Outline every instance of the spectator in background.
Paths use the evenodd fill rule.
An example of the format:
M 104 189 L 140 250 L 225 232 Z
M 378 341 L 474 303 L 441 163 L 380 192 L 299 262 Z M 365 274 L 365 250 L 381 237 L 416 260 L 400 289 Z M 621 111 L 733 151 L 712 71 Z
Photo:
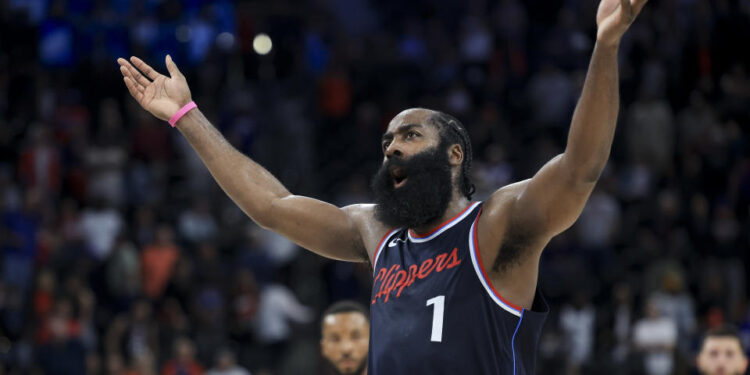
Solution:
M 37 189 L 46 194 L 56 197 L 61 185 L 61 165 L 60 152 L 53 139 L 49 128 L 43 124 L 32 124 L 32 129 L 28 134 L 31 139 L 28 148 L 20 155 L 19 162 L 19 179 L 25 189 Z
M 678 336 L 677 339 L 678 348 L 683 355 L 688 355 L 690 348 L 690 339 L 694 333 L 696 328 L 696 321 L 692 297 L 686 292 L 682 275 L 676 268 L 668 268 L 663 274 L 661 280 L 661 288 L 651 295 L 651 300 L 654 304 L 655 308 L 664 316 L 675 322 Z
M 119 354 L 118 352 L 110 352 L 106 357 L 106 363 L 105 363 L 107 375 L 126 375 L 126 369 L 123 358 Z
M 54 302 L 57 286 L 57 280 L 53 270 L 47 269 L 42 269 L 38 271 L 36 282 L 36 287 L 33 295 L 32 308 L 35 317 L 39 319 L 45 318 L 51 312 Z
M 650 300 L 646 303 L 645 310 L 645 316 L 635 323 L 633 331 L 633 344 L 636 350 L 640 352 L 643 356 L 643 364 L 647 375 L 671 375 L 674 367 L 674 350 L 677 343 L 677 328 L 676 324 L 670 317 L 664 316 L 660 313 L 654 301 Z
M 150 351 L 144 351 L 139 354 L 135 355 L 132 359 L 131 364 L 128 371 L 126 371 L 126 375 L 157 375 L 154 356 Z
M 179 257 L 179 249 L 173 240 L 171 227 L 165 224 L 160 224 L 156 233 L 154 242 L 144 248 L 141 254 L 141 265 L 143 280 L 143 289 L 146 296 L 152 299 L 157 299 L 162 296 L 169 280 L 173 273 L 175 264 Z
M 215 366 L 208 371 L 206 375 L 251 375 L 249 371 L 237 364 L 234 352 L 228 348 L 224 348 L 219 350 L 216 355 Z
M 80 224 L 85 246 L 91 257 L 97 261 L 102 262 L 108 257 L 112 250 L 117 237 L 124 228 L 125 224 L 119 211 L 107 203 L 104 199 L 96 198 L 91 203 L 82 213 Z
M 567 118 L 569 118 L 575 105 L 575 100 L 573 88 L 569 77 L 554 64 L 551 62 L 546 62 L 539 73 L 534 76 L 530 81 L 528 85 L 526 94 L 532 109 L 534 124 L 541 127 L 557 127 L 567 125 Z
M 137 206 L 135 209 L 132 232 L 133 234 L 133 239 L 137 247 L 142 248 L 152 243 L 155 239 L 157 227 L 156 216 L 154 209 L 148 206 Z
M 254 321 L 254 329 L 257 339 L 267 353 L 266 357 L 270 362 L 261 365 L 272 366 L 279 363 L 280 358 L 285 354 L 292 332 L 291 323 L 310 323 L 313 318 L 313 311 L 308 307 L 300 303 L 291 290 L 282 284 L 272 283 L 261 288 L 259 303 L 259 309 Z
M 80 208 L 77 202 L 73 199 L 68 198 L 61 201 L 58 219 L 58 223 L 61 237 L 61 242 L 68 247 L 76 247 L 81 248 L 80 244 L 82 239 L 82 228 Z
M 39 346 L 35 354 L 37 367 L 45 374 L 52 375 L 61 375 L 84 374 L 86 369 L 85 364 L 85 349 L 81 341 L 71 335 L 70 326 L 67 315 L 61 312 L 53 315 L 49 318 L 48 323 L 49 331 L 51 336 L 49 341 Z
M 748 367 L 748 359 L 743 349 L 742 343 L 737 331 L 730 327 L 724 326 L 709 331 L 705 336 L 702 343 L 700 351 L 696 359 L 697 368 L 702 375 L 744 375 Z
M 119 207 L 124 202 L 125 194 L 125 186 L 124 171 L 128 158 L 127 151 L 124 146 L 124 139 L 122 125 L 122 118 L 117 101 L 110 97 L 101 101 L 101 106 L 99 114 L 99 130 L 95 142 L 87 148 L 85 156 L 89 176 L 87 190 L 89 197 L 93 199 L 102 200 L 105 204 Z
M 193 321 L 194 339 L 198 352 L 202 354 L 198 359 L 203 363 L 208 363 L 212 360 L 216 350 L 227 340 L 227 332 L 225 324 L 225 308 L 226 302 L 219 284 L 206 283 L 195 291 L 191 312 L 194 317 Z
M 675 134 L 672 111 L 668 103 L 662 96 L 659 89 L 644 84 L 636 102 L 632 104 L 625 116 L 627 123 L 625 127 L 626 137 L 631 155 L 635 156 L 635 160 L 641 161 L 650 166 L 653 171 L 667 174 L 672 166 L 672 158 L 674 154 Z
M 619 366 L 626 365 L 630 354 L 631 340 L 631 330 L 633 326 L 633 309 L 632 292 L 629 285 L 625 283 L 619 283 L 613 289 L 614 303 L 611 329 L 614 335 L 614 343 L 612 353 L 612 358 L 615 365 Z
M 2 216 L 0 235 L 3 239 L 0 243 L 0 247 L 4 259 L 2 276 L 6 284 L 18 288 L 22 293 L 26 292 L 31 281 L 33 261 L 37 251 L 38 235 L 40 224 L 40 212 L 41 196 L 38 190 L 30 189 L 25 192 L 22 209 L 8 209 Z
M 213 239 L 217 231 L 217 226 L 214 217 L 211 213 L 209 200 L 205 198 L 201 198 L 196 200 L 192 206 L 181 214 L 179 220 L 179 232 L 182 237 L 193 243 L 207 241 Z
M 138 252 L 134 245 L 125 235 L 121 234 L 118 239 L 113 252 L 107 262 L 105 271 L 107 284 L 109 292 L 116 310 L 125 309 L 129 306 L 130 302 L 135 299 L 141 290 L 141 266 Z
M 367 361 L 369 346 L 369 338 L 370 334 L 368 312 L 364 306 L 353 301 L 340 301 L 330 306 L 321 316 L 321 353 L 329 367 L 337 375 L 365 375 L 367 371 Z
M 594 346 L 594 332 L 596 316 L 596 311 L 587 294 L 580 291 L 575 296 L 572 304 L 567 304 L 562 307 L 560 314 L 560 325 L 564 334 L 564 338 L 565 342 L 564 346 L 567 350 L 568 367 L 566 373 L 569 375 L 580 374 L 582 365 L 586 363 L 590 360 Z
M 108 353 L 123 353 L 125 357 L 130 358 L 137 359 L 144 353 L 152 354 L 157 348 L 157 338 L 159 333 L 159 329 L 153 317 L 152 307 L 147 300 L 139 300 L 132 305 L 131 310 L 129 314 L 121 314 L 115 317 L 109 325 L 104 344 L 105 351 Z
M 581 244 L 587 249 L 594 252 L 605 251 L 611 251 L 611 247 L 617 234 L 621 218 L 621 210 L 619 204 L 608 188 L 601 185 L 606 185 L 605 181 L 602 181 L 592 194 L 583 211 L 580 218 L 577 223 L 577 231 Z
M 202 365 L 195 360 L 195 348 L 192 341 L 186 337 L 178 337 L 174 343 L 174 356 L 163 367 L 160 373 L 162 375 L 200 375 L 204 373 L 204 370 Z

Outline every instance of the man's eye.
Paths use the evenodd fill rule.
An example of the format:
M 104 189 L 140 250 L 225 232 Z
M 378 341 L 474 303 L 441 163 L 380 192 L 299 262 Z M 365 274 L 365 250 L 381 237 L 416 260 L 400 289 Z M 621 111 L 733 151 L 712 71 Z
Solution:
M 387 149 L 390 144 L 391 143 L 387 141 L 382 143 L 382 147 L 384 150 Z
M 411 131 L 409 132 L 408 132 L 406 136 L 407 138 L 411 138 L 419 135 L 415 132 Z

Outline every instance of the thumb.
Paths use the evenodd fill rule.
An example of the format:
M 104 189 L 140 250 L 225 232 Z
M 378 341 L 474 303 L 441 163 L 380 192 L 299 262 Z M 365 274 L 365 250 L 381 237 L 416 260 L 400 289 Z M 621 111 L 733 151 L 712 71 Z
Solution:
M 170 75 L 172 78 L 181 76 L 182 74 L 179 70 L 175 63 L 173 61 L 170 55 L 167 55 L 165 59 L 166 66 Z

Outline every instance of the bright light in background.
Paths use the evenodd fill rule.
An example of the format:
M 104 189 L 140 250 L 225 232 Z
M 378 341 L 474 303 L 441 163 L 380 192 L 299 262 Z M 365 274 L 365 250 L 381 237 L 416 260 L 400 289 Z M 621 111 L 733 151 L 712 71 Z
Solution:
M 267 35 L 263 33 L 256 35 L 253 41 L 253 48 L 255 52 L 261 55 L 266 55 L 271 51 L 272 47 L 272 42 L 271 38 Z

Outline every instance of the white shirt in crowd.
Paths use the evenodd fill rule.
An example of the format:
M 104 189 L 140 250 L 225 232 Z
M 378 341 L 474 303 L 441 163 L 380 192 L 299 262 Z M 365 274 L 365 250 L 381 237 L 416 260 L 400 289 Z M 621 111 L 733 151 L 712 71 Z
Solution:
M 635 346 L 643 350 L 645 370 L 648 375 L 667 375 L 672 373 L 673 365 L 673 352 L 677 339 L 677 328 L 675 322 L 671 319 L 667 317 L 658 317 L 654 318 L 645 318 L 640 320 L 635 324 L 633 338 Z

